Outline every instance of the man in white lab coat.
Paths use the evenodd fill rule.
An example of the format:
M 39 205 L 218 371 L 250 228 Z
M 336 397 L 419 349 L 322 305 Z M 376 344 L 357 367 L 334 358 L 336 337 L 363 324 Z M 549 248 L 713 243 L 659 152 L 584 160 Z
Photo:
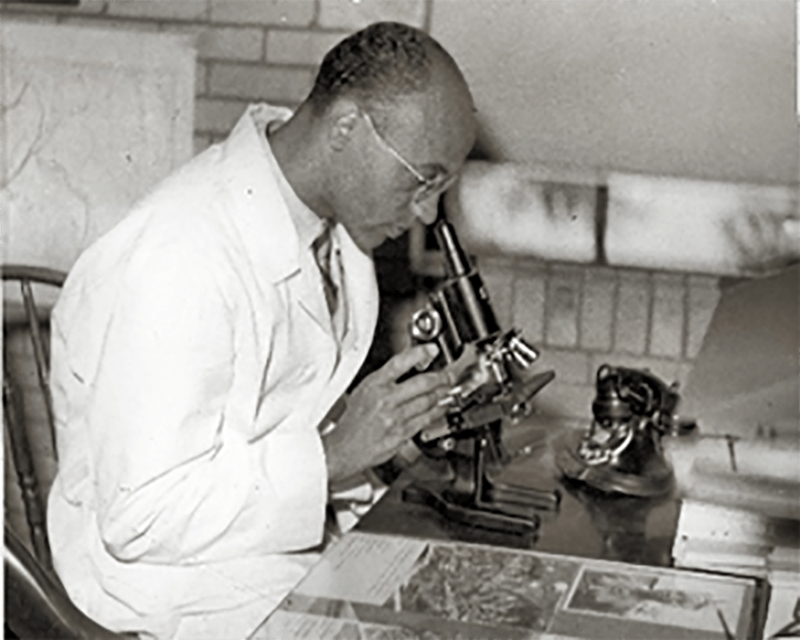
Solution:
M 413 367 L 424 368 L 436 354 L 433 347 L 416 347 L 398 355 L 345 395 L 370 346 L 379 303 L 370 252 L 383 241 L 406 230 L 415 218 L 431 223 L 439 194 L 450 185 L 475 140 L 474 106 L 464 79 L 450 56 L 425 34 L 403 25 L 382 23 L 351 36 L 326 55 L 311 96 L 294 112 L 259 104 L 249 108 L 226 141 L 207 150 L 155 189 L 116 227 L 87 250 L 72 269 L 52 318 L 52 387 L 60 468 L 49 499 L 48 525 L 56 568 L 74 602 L 104 626 L 159 638 L 245 638 L 278 603 L 318 556 L 328 503 L 365 470 L 390 458 L 410 437 L 442 416 L 440 403 L 451 383 L 449 372 L 427 373 L 396 382 Z

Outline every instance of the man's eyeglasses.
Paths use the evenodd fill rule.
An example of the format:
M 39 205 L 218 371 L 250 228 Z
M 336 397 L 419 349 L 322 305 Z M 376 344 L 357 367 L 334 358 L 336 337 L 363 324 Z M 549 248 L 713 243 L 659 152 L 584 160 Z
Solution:
M 441 193 L 449 187 L 455 179 L 456 175 L 447 176 L 439 175 L 433 178 L 426 178 L 390 144 L 386 140 L 377 130 L 371 117 L 367 112 L 362 111 L 365 119 L 379 144 L 408 170 L 420 184 L 421 187 L 418 193 L 417 200 L 421 201 L 436 193 Z

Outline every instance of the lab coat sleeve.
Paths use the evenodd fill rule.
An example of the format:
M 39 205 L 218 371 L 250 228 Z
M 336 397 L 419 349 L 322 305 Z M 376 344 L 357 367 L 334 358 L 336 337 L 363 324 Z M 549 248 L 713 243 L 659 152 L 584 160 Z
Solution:
M 105 548 L 119 560 L 159 563 L 194 563 L 306 548 L 320 542 L 325 486 L 305 492 L 304 488 L 280 487 L 270 473 L 269 433 L 258 445 L 251 442 L 252 424 L 240 424 L 243 411 L 225 412 L 235 370 L 236 340 L 230 286 L 205 259 L 183 253 L 148 256 L 146 265 L 131 265 L 122 281 L 106 332 L 87 417 L 98 502 L 98 523 Z M 316 437 L 301 438 L 291 445 L 311 450 L 322 445 Z

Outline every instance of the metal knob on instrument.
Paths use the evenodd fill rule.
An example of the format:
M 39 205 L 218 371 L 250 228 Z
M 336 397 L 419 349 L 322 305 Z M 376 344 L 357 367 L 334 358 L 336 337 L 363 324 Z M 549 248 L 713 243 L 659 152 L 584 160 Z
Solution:
M 520 337 L 514 334 L 508 341 L 508 351 L 516 363 L 523 369 L 527 368 L 535 362 L 539 356 L 539 352 Z
M 442 320 L 440 315 L 435 309 L 429 308 L 424 308 L 417 311 L 412 318 L 410 330 L 412 337 L 419 342 L 428 342 L 433 340 L 441 333 L 442 327 Z

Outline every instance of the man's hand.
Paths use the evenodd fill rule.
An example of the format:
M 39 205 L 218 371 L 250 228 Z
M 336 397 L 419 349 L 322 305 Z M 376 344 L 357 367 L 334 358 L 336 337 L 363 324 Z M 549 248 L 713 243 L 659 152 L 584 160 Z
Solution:
M 440 404 L 455 381 L 453 368 L 415 375 L 401 382 L 396 381 L 414 367 L 424 371 L 438 354 L 438 349 L 433 343 L 413 347 L 395 356 L 380 369 L 366 378 L 347 399 L 347 408 L 336 423 L 336 427 L 323 437 L 330 482 L 335 483 L 389 459 L 414 435 L 444 417 L 447 407 Z

